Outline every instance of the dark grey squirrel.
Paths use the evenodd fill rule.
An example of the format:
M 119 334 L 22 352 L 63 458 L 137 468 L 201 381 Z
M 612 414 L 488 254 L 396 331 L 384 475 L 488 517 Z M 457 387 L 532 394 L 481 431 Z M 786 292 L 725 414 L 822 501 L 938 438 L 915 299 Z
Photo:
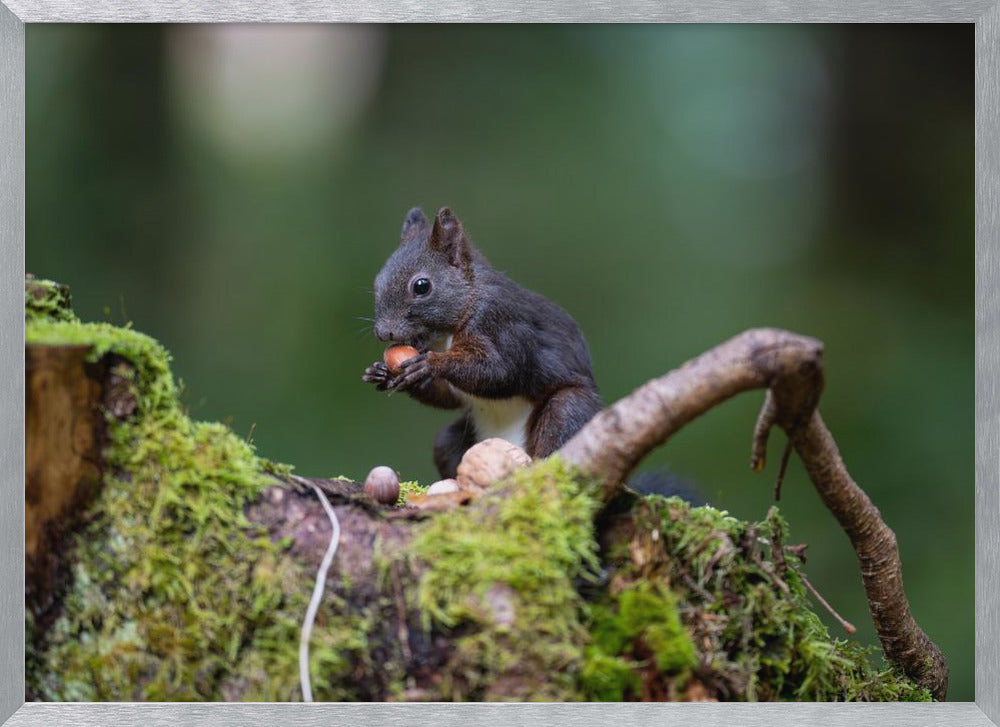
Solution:
M 362 378 L 380 390 L 403 391 L 424 404 L 445 409 L 464 409 L 463 416 L 437 434 L 434 444 L 434 461 L 442 477 L 453 477 L 464 452 L 476 442 L 497 436 L 523 447 L 531 457 L 545 457 L 559 448 L 603 407 L 592 372 L 590 353 L 581 330 L 566 311 L 541 295 L 520 286 L 493 267 L 470 242 L 459 219 L 445 206 L 431 223 L 419 208 L 411 209 L 404 220 L 399 245 L 375 278 L 375 333 L 380 341 L 409 344 L 420 354 L 404 362 L 395 377 L 382 361 L 368 366 Z
M 568 440 L 604 407 L 592 373 L 589 349 L 580 328 L 564 309 L 537 293 L 521 287 L 493 267 L 470 242 L 458 218 L 446 207 L 439 210 L 432 224 L 418 207 L 410 210 L 403 223 L 399 244 L 375 279 L 375 333 L 380 341 L 412 345 L 420 354 L 403 362 L 397 376 L 381 361 L 369 365 L 362 378 L 381 391 L 404 391 L 419 402 L 443 409 L 464 409 L 462 417 L 439 432 L 434 441 L 434 460 L 442 478 L 454 477 L 464 452 L 477 442 L 496 436 L 523 447 L 532 458 L 548 456 Z M 629 483 L 638 492 L 677 495 L 696 505 L 705 502 L 696 486 L 664 471 L 638 473 Z

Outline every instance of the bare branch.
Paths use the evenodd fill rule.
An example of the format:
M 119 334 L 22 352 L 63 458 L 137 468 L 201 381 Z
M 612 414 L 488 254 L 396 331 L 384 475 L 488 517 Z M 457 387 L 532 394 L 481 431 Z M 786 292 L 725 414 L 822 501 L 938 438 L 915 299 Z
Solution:
M 620 491 L 627 476 L 645 456 L 691 420 L 738 393 L 751 389 L 770 388 L 775 398 L 775 420 L 784 425 L 810 415 L 822 389 L 822 344 L 817 340 L 777 329 L 751 329 L 725 342 L 669 373 L 646 384 L 597 415 L 558 451 L 562 458 L 582 471 L 602 480 L 605 500 L 610 500 Z
M 737 336 L 642 387 L 600 413 L 558 451 L 564 460 L 600 481 L 605 502 L 621 492 L 624 480 L 643 457 L 691 420 L 741 391 L 767 387 L 768 393 L 754 431 L 751 467 L 757 471 L 764 469 L 768 432 L 776 424 L 786 431 L 823 502 L 845 530 L 857 554 L 871 614 L 886 657 L 940 700 L 946 696 L 948 670 L 942 653 L 913 620 L 902 582 L 902 572 L 896 539 L 869 498 L 848 474 L 834 441 L 815 407 L 823 387 L 822 344 L 817 340 L 776 329 L 754 329 Z
M 883 520 L 878 509 L 848 473 L 835 442 L 817 410 L 807 424 L 789 432 L 797 452 L 822 500 L 844 529 L 856 552 L 871 614 L 886 658 L 901 667 L 908 676 L 929 689 L 936 699 L 944 699 L 947 691 L 948 667 L 940 650 L 922 630 L 912 616 L 903 584 L 901 562 L 895 535 Z

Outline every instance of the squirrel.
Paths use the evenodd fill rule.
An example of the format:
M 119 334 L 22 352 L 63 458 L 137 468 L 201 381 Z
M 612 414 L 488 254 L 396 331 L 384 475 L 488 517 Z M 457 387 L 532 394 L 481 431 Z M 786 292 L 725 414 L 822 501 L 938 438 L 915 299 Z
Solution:
M 522 287 L 491 266 L 486 257 L 471 244 L 458 218 L 446 207 L 442 207 L 431 224 L 420 208 L 411 208 L 403 223 L 399 244 L 375 278 L 375 334 L 380 341 L 411 345 L 420 353 L 404 362 L 395 376 L 381 360 L 366 368 L 362 380 L 382 391 L 403 391 L 421 403 L 444 409 L 464 409 L 462 417 L 436 434 L 433 451 L 435 464 L 442 478 L 455 477 L 460 459 L 471 446 L 490 437 L 501 437 L 523 448 L 533 458 L 547 457 L 580 430 L 603 406 L 593 375 L 589 349 L 579 326 L 564 309 L 539 294 Z

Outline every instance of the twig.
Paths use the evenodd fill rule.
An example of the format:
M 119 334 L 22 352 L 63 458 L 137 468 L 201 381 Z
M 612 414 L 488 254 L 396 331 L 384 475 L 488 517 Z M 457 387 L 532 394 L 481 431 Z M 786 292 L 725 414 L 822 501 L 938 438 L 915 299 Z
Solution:
M 767 562 L 761 559 L 760 554 L 755 552 L 753 557 L 758 566 L 767 574 L 783 593 L 790 594 L 790 588 L 778 574 L 772 566 Z
M 784 448 L 777 475 L 774 491 L 774 501 L 780 501 L 782 486 L 793 448 L 791 439 L 788 439 Z
M 751 469 L 756 472 L 762 472 L 766 464 L 766 453 L 767 435 L 777 419 L 777 411 L 772 392 L 767 389 L 765 399 L 755 425 L 752 441 L 752 447 L 750 465 Z
M 686 585 L 693 591 L 697 593 L 708 603 L 712 603 L 717 599 L 701 585 L 692 578 L 692 576 L 687 573 L 683 573 L 682 577 Z
M 313 488 L 322 504 L 331 523 L 331 539 L 318 571 L 316 581 L 303 623 L 301 631 L 299 654 L 299 668 L 301 688 L 304 702 L 313 702 L 313 697 L 309 669 L 309 644 L 314 623 L 323 594 L 328 571 L 331 565 L 338 546 L 340 535 L 340 525 L 336 514 L 325 495 L 319 487 L 313 483 L 303 480 Z
M 818 601 L 838 622 L 848 634 L 852 634 L 856 633 L 856 627 L 841 616 L 822 596 L 801 571 L 796 571 L 803 582 L 807 589 Z
M 798 544 L 794 545 L 789 545 L 784 547 L 784 550 L 796 557 L 804 564 L 807 560 L 806 551 L 808 547 L 808 544 Z

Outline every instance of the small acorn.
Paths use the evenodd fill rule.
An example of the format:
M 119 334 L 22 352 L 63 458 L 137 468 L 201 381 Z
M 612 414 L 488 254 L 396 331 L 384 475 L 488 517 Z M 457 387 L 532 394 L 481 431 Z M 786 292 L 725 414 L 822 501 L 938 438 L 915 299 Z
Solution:
M 400 485 L 397 473 L 388 466 L 377 466 L 370 471 L 364 483 L 364 493 L 381 504 L 392 505 L 397 502 L 400 494 Z
M 402 363 L 409 359 L 419 355 L 419 351 L 414 347 L 407 345 L 395 345 L 386 349 L 383 355 L 383 359 L 392 374 L 395 375 L 399 373 Z

